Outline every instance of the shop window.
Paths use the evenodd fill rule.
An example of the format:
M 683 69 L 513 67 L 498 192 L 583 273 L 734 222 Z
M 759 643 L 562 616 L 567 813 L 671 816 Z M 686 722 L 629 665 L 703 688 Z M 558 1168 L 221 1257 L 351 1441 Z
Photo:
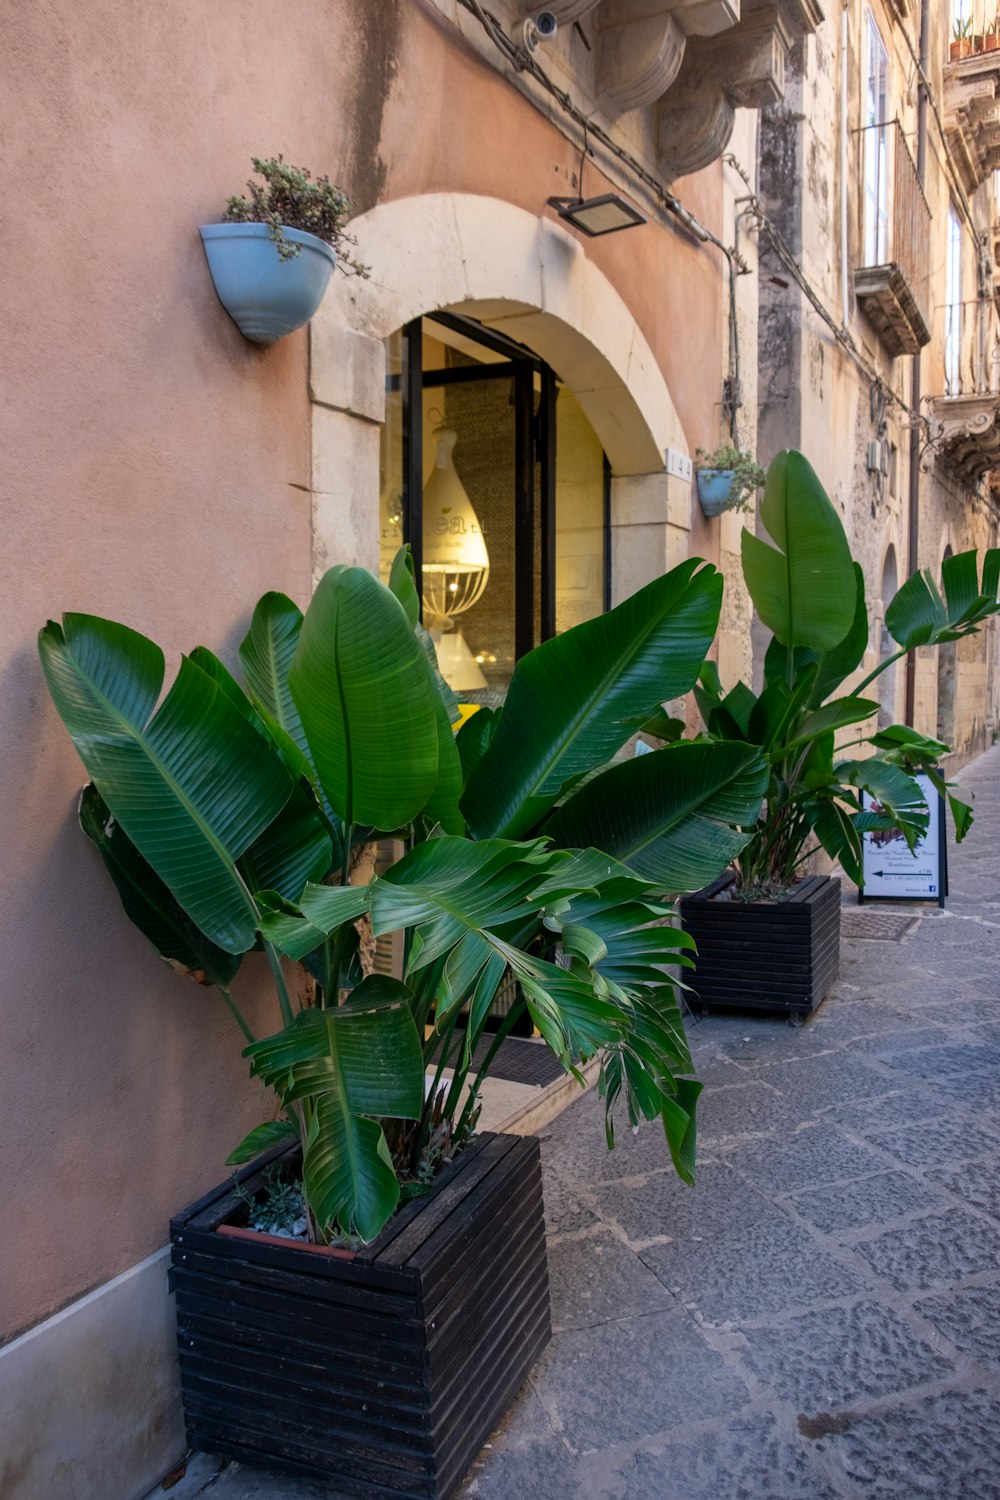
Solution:
M 386 578 L 400 543 L 409 541 L 419 579 L 423 619 L 435 639 L 444 676 L 466 701 L 496 705 L 503 701 L 516 660 L 538 642 L 602 612 L 608 605 L 608 471 L 601 445 L 577 399 L 533 352 L 469 320 L 442 313 L 419 319 L 388 339 L 386 416 L 381 447 L 381 573 Z

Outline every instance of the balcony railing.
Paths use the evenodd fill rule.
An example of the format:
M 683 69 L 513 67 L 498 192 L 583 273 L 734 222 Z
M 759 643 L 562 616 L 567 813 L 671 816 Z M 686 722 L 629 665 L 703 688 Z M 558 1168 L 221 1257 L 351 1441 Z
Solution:
M 946 398 L 1000 393 L 1000 351 L 995 304 L 989 298 L 944 305 L 944 383 Z
M 909 148 L 898 120 L 877 123 L 859 130 L 860 150 L 859 173 L 863 196 L 862 263 L 855 273 L 855 291 L 864 312 L 882 336 L 891 354 L 915 353 L 928 342 L 930 229 L 931 215 Z
M 992 298 L 985 297 L 978 300 L 945 305 L 942 310 L 944 329 L 944 395 L 931 398 L 930 409 L 933 447 L 957 475 L 972 486 L 985 474 L 1000 467 L 1000 342 L 996 306 Z

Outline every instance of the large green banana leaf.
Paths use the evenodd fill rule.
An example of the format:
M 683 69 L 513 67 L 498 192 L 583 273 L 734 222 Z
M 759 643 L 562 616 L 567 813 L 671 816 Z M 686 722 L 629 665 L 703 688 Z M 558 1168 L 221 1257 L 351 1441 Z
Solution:
M 263 596 L 255 608 L 250 629 L 240 645 L 240 657 L 254 707 L 265 732 L 274 740 L 293 774 L 310 782 L 330 834 L 332 845 L 331 862 L 336 869 L 342 865 L 344 832 L 340 820 L 320 784 L 299 714 L 288 683 L 288 673 L 298 642 L 303 617 L 297 606 L 283 594 L 272 592 Z
M 432 639 L 421 623 L 411 551 L 408 544 L 401 547 L 394 558 L 388 586 L 399 601 L 425 653 L 436 695 L 435 712 L 438 741 L 438 776 L 436 785 L 423 812 L 429 828 L 439 825 L 445 833 L 461 836 L 465 831 L 465 822 L 459 806 L 464 787 L 463 769 L 452 727 L 459 717 L 457 698 L 439 670 L 436 652 Z
M 370 903 L 369 886 L 328 886 L 309 884 L 303 889 L 299 904 L 283 898 L 277 891 L 263 890 L 256 892 L 256 899 L 262 913 L 261 928 L 264 937 L 286 956 L 299 962 L 324 943 L 331 934 L 344 923 L 354 921 L 368 911 Z
M 307 762 L 309 758 L 308 742 L 288 682 L 289 671 L 299 639 L 303 617 L 297 605 L 285 595 L 270 591 L 260 599 L 254 610 L 250 627 L 239 647 L 240 660 L 252 698 L 258 709 L 271 717 L 293 741 Z
M 439 837 L 417 846 L 372 885 L 371 916 L 375 935 L 405 927 L 414 927 L 407 969 L 408 976 L 446 957 L 441 1000 L 450 1011 L 486 973 L 492 975 L 491 960 L 498 955 L 513 970 L 539 1031 L 568 1068 L 574 1060 L 620 1037 L 628 1022 L 605 983 L 595 970 L 571 972 L 527 953 L 500 933 L 541 920 L 543 903 L 554 904 L 567 895 L 558 871 L 572 862 L 559 851 L 546 851 L 540 840 L 524 844 Z M 579 881 L 571 879 L 569 888 L 578 893 Z
M 985 619 L 1000 612 L 997 595 L 1000 584 L 1000 549 L 988 549 L 984 557 L 981 584 L 978 575 L 978 555 L 974 549 L 945 559 L 942 565 L 943 598 L 927 569 L 914 573 L 900 588 L 887 608 L 885 618 L 886 626 L 895 641 L 908 650 L 920 645 L 952 641 L 974 633 Z
M 239 859 L 236 866 L 250 891 L 265 889 L 277 891 L 288 900 L 297 900 L 307 883 L 321 880 L 330 871 L 334 855 L 334 847 L 324 822 L 319 816 L 314 799 L 305 782 L 298 782 L 280 813 Z
M 408 823 L 426 806 L 438 780 L 438 730 L 433 687 L 423 650 L 399 601 L 363 568 L 338 566 L 325 573 L 304 618 L 288 681 L 322 785 L 341 821 L 390 831 Z
M 902 830 L 908 844 L 912 848 L 919 837 L 926 833 L 929 820 L 927 804 L 920 786 L 913 777 L 899 767 L 888 763 L 878 755 L 863 759 L 838 762 L 834 769 L 835 776 L 844 784 L 864 790 L 879 803 L 892 824 Z
M 754 746 L 721 741 L 673 744 L 610 768 L 568 799 L 545 824 L 545 833 L 562 846 L 598 847 L 671 894 L 697 890 L 719 875 L 746 845 L 757 817 L 768 780 L 768 767 Z
M 373 884 L 371 895 L 372 926 L 375 936 L 412 926 L 418 929 L 410 949 L 408 971 L 419 969 L 450 953 L 467 932 L 493 931 L 531 916 L 533 898 L 554 864 L 540 840 L 522 844 L 499 841 L 475 842 L 458 838 L 439 838 L 417 845 Z
M 462 807 L 474 838 L 521 836 L 533 829 L 569 783 L 606 762 L 661 704 L 690 690 L 714 636 L 721 604 L 722 579 L 715 569 L 693 558 L 651 583 L 611 611 L 546 642 L 518 662 L 497 730 L 469 778 Z
M 774 636 L 765 653 L 764 676 L 768 685 L 779 679 L 791 685 L 797 681 L 800 673 L 814 663 L 818 668 L 808 702 L 809 707 L 819 707 L 861 664 L 869 643 L 869 625 L 865 594 L 865 581 L 862 566 L 855 561 L 853 565 L 855 576 L 855 614 L 849 633 L 830 650 L 821 652 L 799 645 L 792 652 L 793 662 L 789 676 L 789 650 Z
M 244 717 L 267 739 L 271 740 L 294 778 L 311 777 L 311 768 L 306 756 L 291 737 L 266 711 L 255 704 L 217 656 L 204 646 L 197 646 L 190 653 L 190 659 L 222 689 Z
M 325 1229 L 335 1225 L 344 1233 L 356 1232 L 364 1240 L 374 1239 L 399 1202 L 400 1190 L 379 1118 L 418 1118 L 423 1104 L 423 1053 L 409 1007 L 410 991 L 381 976 L 373 976 L 355 989 L 349 1003 L 335 1008 L 301 1011 L 281 1033 L 246 1047 L 245 1054 L 251 1061 L 251 1072 L 275 1089 L 286 1108 L 307 1100 L 312 1114 L 304 1145 L 303 1178 L 307 1198 L 318 1223 Z
M 192 661 L 208 674 L 266 741 L 272 743 L 297 783 L 291 796 L 273 823 L 255 841 L 238 862 L 238 870 L 251 891 L 264 888 L 276 890 L 289 899 L 296 900 L 308 880 L 318 880 L 341 861 L 342 852 L 341 831 L 333 811 L 319 813 L 312 788 L 314 770 L 294 739 L 271 716 L 252 702 L 221 661 L 207 648 L 198 646 L 189 654 Z
M 825 653 L 838 645 L 850 632 L 855 613 L 856 592 L 854 568 L 842 523 L 810 464 L 801 453 L 785 449 L 770 463 L 759 513 L 774 546 L 743 530 L 742 555 L 745 582 L 761 620 L 786 647 L 805 646 Z
M 185 971 L 197 981 L 226 988 L 241 965 L 242 955 L 229 953 L 210 942 L 174 899 L 168 888 L 138 851 L 113 816 L 92 782 L 85 787 L 81 796 L 79 815 L 82 830 L 96 846 L 120 896 L 126 915 L 150 942 L 165 961 Z
M 217 684 L 189 658 L 184 658 L 174 684 L 154 714 L 163 681 L 164 657 L 156 644 L 124 626 L 92 616 L 69 613 L 61 626 L 51 621 L 39 634 L 42 663 L 53 700 L 96 787 L 134 845 L 166 884 L 182 908 L 211 942 L 231 953 L 245 952 L 256 942 L 257 912 L 235 863 L 274 820 L 290 797 L 294 782 L 280 758 Z
M 635 995 L 641 988 L 662 986 L 667 965 L 694 966 L 689 954 L 695 947 L 693 939 L 681 929 L 664 923 L 665 908 L 662 902 L 650 900 L 651 883 L 626 873 L 612 876 L 594 890 L 576 895 L 558 910 L 546 915 L 545 927 L 561 933 L 565 950 L 573 951 L 566 934 L 578 928 L 600 940 L 604 950 L 588 960 L 616 993 Z M 681 1071 L 690 1071 L 692 1066 L 681 1027 L 671 1039 L 672 1058 Z
M 499 725 L 503 710 L 481 706 L 465 720 L 456 735 L 456 742 L 460 757 L 464 778 L 467 784 L 488 746 Z
M 800 806 L 808 824 L 828 855 L 840 862 L 849 879 L 858 884 L 862 883 L 861 862 L 862 858 L 861 831 L 855 825 L 854 819 L 858 816 L 832 797 L 804 798 Z
M 870 719 L 879 709 L 878 701 L 850 696 L 832 700 L 813 710 L 787 728 L 783 737 L 783 751 L 806 743 L 828 732 Z

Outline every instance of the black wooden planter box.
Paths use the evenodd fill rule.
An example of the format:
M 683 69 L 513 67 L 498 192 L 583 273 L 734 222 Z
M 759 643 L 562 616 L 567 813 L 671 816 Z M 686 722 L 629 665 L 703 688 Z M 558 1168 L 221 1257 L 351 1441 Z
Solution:
M 407 1204 L 376 1241 L 353 1256 L 302 1248 L 288 1241 L 238 1238 L 220 1226 L 239 1221 L 240 1201 L 228 1184 L 199 1200 L 171 1222 L 172 1262 L 186 1427 L 190 1447 L 333 1482 L 345 1496 L 445 1500 L 454 1490 L 551 1336 L 539 1146 L 537 1139 L 483 1134 L 441 1174 L 431 1196 Z M 275 1151 L 240 1174 L 249 1192 L 263 1179 L 260 1168 L 283 1154 Z
M 801 881 L 786 900 L 778 902 L 747 902 L 711 899 L 734 879 L 728 872 L 700 893 L 680 899 L 681 926 L 695 939 L 698 951 L 691 984 L 702 1007 L 721 1006 L 803 1014 L 811 1013 L 833 987 L 839 972 L 840 930 L 840 880 L 832 877 L 814 877 Z

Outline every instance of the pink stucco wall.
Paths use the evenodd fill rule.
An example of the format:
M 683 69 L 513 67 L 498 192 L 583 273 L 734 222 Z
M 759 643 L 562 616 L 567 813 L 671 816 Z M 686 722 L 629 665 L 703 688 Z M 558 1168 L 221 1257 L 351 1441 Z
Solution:
M 0 722 L 3 973 L 0 982 L 0 1092 L 5 1118 L 4 1275 L 0 1280 L 0 1338 L 28 1325 L 161 1245 L 170 1213 L 221 1176 L 226 1151 L 265 1110 L 240 1058 L 240 1038 L 217 995 L 173 977 L 125 920 L 97 858 L 74 824 L 82 769 L 46 695 L 33 640 L 44 619 L 70 609 L 103 613 L 155 636 L 172 655 L 201 641 L 231 657 L 256 597 L 273 587 L 306 601 L 310 576 L 310 450 L 305 333 L 263 351 L 245 343 L 215 300 L 196 230 L 246 178 L 251 153 L 275 153 L 345 183 L 360 210 L 385 197 L 445 189 L 494 194 L 536 211 L 575 167 L 575 153 L 558 132 L 453 36 L 424 0 L 249 0 L 218 7 L 187 0 L 44 0 L 4 10 L 0 38 L 13 84 L 0 97 L 7 205 L 0 418 Z M 589 247 L 633 310 L 663 367 L 692 444 L 714 438 L 719 387 L 719 263 L 668 228 Z M 239 997 L 261 1029 L 271 1019 L 269 989 L 255 959 L 238 982 Z M 717 211 L 717 176 L 684 184 L 689 205 L 710 222 Z

